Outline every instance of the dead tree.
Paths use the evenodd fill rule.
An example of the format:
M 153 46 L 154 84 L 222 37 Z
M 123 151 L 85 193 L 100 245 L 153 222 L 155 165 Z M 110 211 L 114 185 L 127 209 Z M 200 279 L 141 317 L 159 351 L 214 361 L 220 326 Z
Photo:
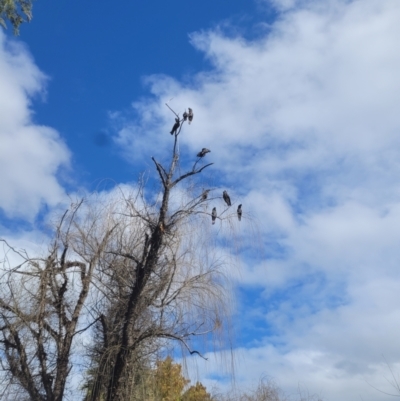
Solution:
M 4 250 L 11 256 L 10 252 L 17 254 L 22 261 L 17 267 L 3 271 L 0 287 L 0 342 L 2 350 L 1 366 L 7 385 L 3 389 L 2 399 L 12 398 L 21 400 L 44 401 L 62 401 L 68 377 L 71 369 L 71 352 L 74 339 L 88 328 L 79 326 L 83 311 L 90 289 L 95 268 L 115 227 L 103 227 L 96 233 L 97 241 L 91 240 L 95 226 L 79 222 L 77 217 L 81 202 L 63 215 L 56 230 L 54 240 L 50 247 L 47 257 L 41 258 L 32 258 L 28 254 L 17 251 L 2 240 Z

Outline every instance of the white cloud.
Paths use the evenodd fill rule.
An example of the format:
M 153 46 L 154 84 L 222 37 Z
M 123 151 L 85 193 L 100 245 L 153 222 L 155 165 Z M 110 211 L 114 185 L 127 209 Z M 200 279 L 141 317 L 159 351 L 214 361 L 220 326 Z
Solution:
M 145 116 L 119 131 L 118 140 L 123 146 L 162 156 L 170 144 L 169 126 L 173 124 L 173 116 L 164 105 L 166 101 L 180 113 L 188 106 L 194 108 L 194 124 L 183 129 L 180 141 L 182 150 L 193 155 L 204 146 L 212 149 L 206 160 L 216 162 L 212 167 L 223 183 L 232 186 L 246 213 L 250 212 L 258 222 L 265 243 L 260 255 L 268 255 L 262 260 L 248 262 L 241 276 L 242 285 L 263 287 L 265 320 L 271 328 L 271 336 L 261 339 L 267 345 L 246 349 L 237 369 L 241 384 L 256 382 L 263 373 L 273 375 L 283 387 L 294 394 L 298 384 L 323 395 L 326 400 L 383 400 L 387 397 L 373 389 L 371 385 L 388 392 L 394 391 L 385 378 L 391 375 L 385 357 L 396 372 L 400 369 L 400 356 L 395 335 L 399 330 L 399 287 L 400 167 L 400 55 L 398 48 L 400 37 L 400 4 L 397 0 L 311 1 L 272 0 L 275 6 L 284 11 L 263 38 L 253 41 L 228 37 L 218 31 L 199 32 L 191 36 L 192 43 L 213 63 L 213 70 L 196 75 L 191 82 L 182 83 L 165 76 L 155 76 L 148 80 L 154 99 L 134 103 L 134 109 Z M 209 374 L 209 384 L 215 383 L 214 376 Z M 142 131 L 150 123 L 150 130 Z
M 173 123 L 173 116 L 163 103 L 173 97 L 171 105 L 181 112 L 186 105 L 192 106 L 195 112 L 194 124 L 183 132 L 193 151 L 205 143 L 218 149 L 218 155 L 231 169 L 233 160 L 253 151 L 257 166 L 263 157 L 260 151 L 270 151 L 272 160 L 270 164 L 276 164 L 276 156 L 285 156 L 275 168 L 306 166 L 314 167 L 322 162 L 333 163 L 338 155 L 349 156 L 381 146 L 398 143 L 396 130 L 399 119 L 397 109 L 400 80 L 397 73 L 400 63 L 400 57 L 395 50 L 399 31 L 395 15 L 400 10 L 397 2 L 366 1 L 362 3 L 356 2 L 325 15 L 321 12 L 301 11 L 290 13 L 276 24 L 270 35 L 257 42 L 246 42 L 239 38 L 231 39 L 214 32 L 205 32 L 192 35 L 192 41 L 215 65 L 215 73 L 200 74 L 192 86 L 184 86 L 169 78 L 153 77 L 151 90 L 160 100 L 156 102 L 135 103 L 140 112 L 146 111 L 144 122 L 152 121 L 157 129 L 162 128 L 160 138 L 163 142 L 168 140 L 164 122 Z M 139 143 L 145 139 L 143 135 L 129 140 Z M 120 135 L 121 141 L 129 131 Z
M 294 8 L 298 3 L 298 1 L 294 0 L 267 0 L 267 2 L 280 11 L 285 11 Z
M 57 173 L 62 166 L 68 165 L 70 153 L 57 132 L 51 128 L 35 124 L 32 119 L 31 100 L 33 96 L 43 93 L 46 79 L 42 72 L 37 68 L 25 47 L 19 42 L 7 39 L 4 34 L 0 31 L 0 152 L 0 207 L 8 217 L 20 217 L 30 220 L 37 214 L 44 203 L 54 206 L 64 197 L 64 191 L 57 178 Z

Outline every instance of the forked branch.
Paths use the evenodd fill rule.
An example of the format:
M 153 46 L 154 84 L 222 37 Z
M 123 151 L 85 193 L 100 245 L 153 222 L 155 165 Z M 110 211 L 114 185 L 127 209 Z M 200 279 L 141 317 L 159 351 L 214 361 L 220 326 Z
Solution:
M 209 163 L 198 170 L 189 172 L 183 175 L 178 178 L 171 184 L 170 188 L 174 187 L 175 185 L 184 179 L 188 177 L 193 175 L 198 174 L 204 170 L 206 168 L 214 164 L 215 163 Z

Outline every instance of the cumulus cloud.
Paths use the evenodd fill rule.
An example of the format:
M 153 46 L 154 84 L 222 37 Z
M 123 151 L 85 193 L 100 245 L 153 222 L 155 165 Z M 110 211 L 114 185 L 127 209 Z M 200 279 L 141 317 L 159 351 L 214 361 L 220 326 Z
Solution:
M 213 168 L 220 181 L 235 188 L 235 196 L 258 221 L 264 245 L 261 259 L 249 261 L 247 252 L 243 258 L 244 269 L 239 281 L 244 288 L 261 288 L 257 301 L 271 333 L 259 339 L 264 345 L 246 350 L 246 362 L 238 364 L 238 370 L 247 384 L 259 374 L 271 374 L 289 389 L 294 382 L 306 385 L 313 392 L 320 392 L 328 400 L 382 400 L 386 397 L 367 384 L 391 392 L 385 377 L 390 374 L 383 355 L 388 358 L 392 367 L 399 366 L 400 356 L 394 334 L 399 330 L 398 299 L 400 250 L 398 246 L 400 210 L 400 112 L 400 54 L 397 49 L 400 36 L 400 4 L 397 0 L 331 1 L 295 1 L 273 0 L 275 6 L 283 10 L 264 37 L 251 41 L 238 37 L 229 37 L 216 30 L 191 34 L 191 42 L 212 64 L 213 68 L 183 82 L 164 76 L 149 77 L 148 84 L 153 97 L 133 104 L 138 117 L 118 132 L 117 141 L 127 149 L 139 149 L 145 154 L 157 152 L 161 158 L 170 141 L 169 126 L 173 124 L 173 114 L 163 105 L 166 101 L 180 113 L 188 106 L 193 108 L 195 115 L 192 126 L 184 127 L 180 141 L 182 154 L 193 155 L 204 146 L 211 149 L 208 159 L 216 163 Z
M 69 151 L 57 132 L 51 128 L 35 124 L 33 120 L 31 105 L 33 97 L 44 93 L 46 78 L 35 64 L 25 47 L 19 42 L 5 38 L 4 33 L 0 31 L 0 105 L 0 185 L 2 189 L 0 193 L 0 207 L 7 216 L 24 218 L 30 220 L 37 214 L 44 203 L 54 207 L 63 197 L 64 191 L 56 175 L 60 168 L 68 165 L 70 157 Z
M 191 106 L 195 112 L 194 124 L 183 132 L 181 143 L 194 153 L 204 145 L 219 151 L 210 155 L 228 173 L 237 167 L 237 160 L 244 160 L 239 177 L 255 186 L 257 182 L 270 189 L 282 177 L 277 186 L 290 184 L 312 170 L 316 190 L 324 190 L 327 197 L 341 197 L 340 185 L 348 186 L 358 179 L 368 181 L 378 176 L 385 186 L 391 178 L 385 177 L 386 164 L 391 160 L 391 168 L 398 168 L 398 141 L 397 128 L 399 121 L 397 109 L 400 80 L 398 74 L 400 59 L 396 51 L 396 39 L 399 34 L 395 16 L 399 9 L 398 2 L 356 2 L 326 11 L 299 10 L 288 14 L 276 23 L 271 33 L 258 42 L 247 42 L 240 38 L 228 38 L 217 32 L 203 32 L 192 35 L 192 42 L 214 65 L 214 71 L 197 75 L 189 85 L 182 84 L 168 77 L 153 76 L 148 81 L 156 101 L 137 102 L 133 105 L 141 119 L 120 131 L 117 141 L 145 153 L 149 143 L 156 141 L 160 145 L 151 152 L 160 152 L 167 147 L 169 126 L 173 124 L 173 116 L 163 104 L 173 98 L 170 105 L 182 113 L 185 106 Z M 335 187 L 317 184 L 321 174 L 328 175 Z

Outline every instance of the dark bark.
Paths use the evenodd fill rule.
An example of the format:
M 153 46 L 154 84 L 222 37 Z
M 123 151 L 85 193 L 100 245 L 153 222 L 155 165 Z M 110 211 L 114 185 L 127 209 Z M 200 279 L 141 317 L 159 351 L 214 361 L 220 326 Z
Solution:
M 199 169 L 195 169 L 174 179 L 174 174 L 179 158 L 177 147 L 178 136 L 175 134 L 171 164 L 168 173 L 164 167 L 153 158 L 157 170 L 163 187 L 163 194 L 162 203 L 158 213 L 157 224 L 151 226 L 151 235 L 144 240 L 144 249 L 142 261 L 136 264 L 136 278 L 129 295 L 129 299 L 124 314 L 124 322 L 119 342 L 117 346 L 118 350 L 113 368 L 111 372 L 107 389 L 107 401 L 115 401 L 124 399 L 124 387 L 123 382 L 127 374 L 126 370 L 132 354 L 144 339 L 149 337 L 160 338 L 170 338 L 179 339 L 172 333 L 164 333 L 158 330 L 151 331 L 151 334 L 143 335 L 135 341 L 131 334 L 133 326 L 139 315 L 143 310 L 143 302 L 142 297 L 150 276 L 157 268 L 159 259 L 163 252 L 163 244 L 166 233 L 166 229 L 171 230 L 176 221 L 171 218 L 167 221 L 171 189 L 178 183 L 186 178 L 199 173 L 212 164 L 209 164 Z M 127 257 L 127 255 L 120 254 L 120 256 Z M 129 258 L 135 260 L 131 255 Z

